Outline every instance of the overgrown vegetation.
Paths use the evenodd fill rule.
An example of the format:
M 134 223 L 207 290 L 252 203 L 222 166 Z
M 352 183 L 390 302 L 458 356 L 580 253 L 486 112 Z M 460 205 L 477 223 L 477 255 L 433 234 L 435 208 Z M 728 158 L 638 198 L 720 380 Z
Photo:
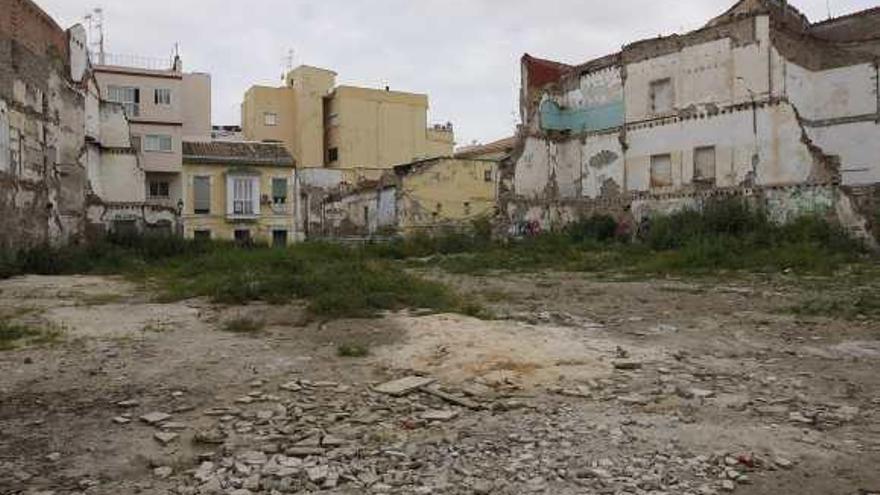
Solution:
M 37 328 L 3 319 L 0 319 L 0 351 L 10 350 L 25 345 L 42 344 L 52 342 L 60 336 L 60 331 L 56 329 Z
M 773 222 L 764 210 L 750 206 L 749 202 L 733 199 L 707 204 L 701 211 L 685 210 L 669 215 L 654 217 L 643 226 L 622 228 L 609 216 L 594 216 L 573 224 L 560 231 L 503 244 L 487 243 L 467 237 L 458 240 L 436 239 L 434 252 L 446 255 L 420 262 L 424 264 L 437 264 L 450 271 L 460 273 L 483 273 L 493 270 L 529 271 L 546 270 L 593 272 L 612 272 L 645 275 L 677 273 L 686 274 L 714 273 L 722 271 L 829 273 L 848 263 L 857 261 L 865 256 L 865 249 L 841 228 L 817 216 L 805 216 L 783 225 Z M 404 245 L 396 250 L 405 253 L 413 249 Z M 419 252 L 431 252 L 430 248 L 420 244 Z M 449 246 L 466 246 L 460 250 Z M 475 244 L 481 248 L 471 248 Z
M 418 235 L 402 240 L 351 248 L 327 243 L 304 243 L 287 249 L 241 248 L 230 244 L 187 241 L 175 238 L 112 238 L 94 245 L 61 249 L 41 248 L 0 256 L 0 277 L 21 274 L 121 273 L 154 285 L 166 301 L 201 296 L 217 302 L 239 304 L 254 301 L 281 303 L 295 298 L 307 300 L 311 314 L 324 317 L 372 317 L 385 310 L 413 308 L 491 317 L 480 304 L 459 295 L 443 285 L 407 271 L 407 267 L 438 267 L 458 273 L 482 273 L 492 270 L 528 271 L 551 270 L 641 275 L 668 274 L 695 274 L 737 271 L 817 273 L 826 274 L 865 257 L 865 251 L 841 229 L 818 217 L 804 217 L 783 226 L 772 222 L 766 212 L 736 199 L 706 205 L 702 211 L 686 211 L 658 217 L 639 227 L 619 225 L 609 216 L 590 216 L 561 230 L 522 240 L 505 242 L 491 241 L 491 225 L 483 218 L 467 232 L 449 232 L 436 236 Z

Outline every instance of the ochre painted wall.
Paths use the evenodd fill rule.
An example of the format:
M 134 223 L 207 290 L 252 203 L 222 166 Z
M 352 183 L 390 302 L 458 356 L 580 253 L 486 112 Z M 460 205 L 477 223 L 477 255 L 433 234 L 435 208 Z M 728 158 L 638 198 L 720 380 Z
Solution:
M 183 218 L 185 226 L 184 231 L 185 237 L 192 238 L 195 230 L 210 230 L 212 240 L 234 240 L 235 230 L 242 229 L 250 230 L 252 240 L 271 244 L 273 230 L 286 230 L 289 244 L 294 241 L 293 188 L 293 167 L 243 167 L 218 164 L 190 164 L 184 163 L 185 194 Z M 227 218 L 227 175 L 229 171 L 238 168 L 245 168 L 260 175 L 260 195 L 272 199 L 272 178 L 283 178 L 287 180 L 287 202 L 278 206 L 263 202 L 260 206 L 260 213 L 257 219 L 252 221 L 234 221 Z M 194 179 L 198 176 L 210 177 L 211 199 L 210 213 L 195 215 L 194 210 Z
M 276 88 L 261 86 L 253 86 L 245 94 L 242 106 L 242 129 L 245 139 L 255 141 L 271 141 L 282 142 L 290 153 L 298 160 L 300 155 L 297 147 L 295 118 L 296 112 L 296 97 L 293 89 L 285 87 Z M 275 113 L 277 117 L 276 126 L 265 126 L 264 113 Z
M 447 159 L 438 160 L 418 165 L 399 179 L 399 185 L 397 206 L 398 226 L 403 232 L 412 232 L 420 229 L 441 227 L 445 225 L 458 225 L 465 226 L 469 222 L 491 214 L 495 205 L 497 176 L 497 162 L 485 160 Z

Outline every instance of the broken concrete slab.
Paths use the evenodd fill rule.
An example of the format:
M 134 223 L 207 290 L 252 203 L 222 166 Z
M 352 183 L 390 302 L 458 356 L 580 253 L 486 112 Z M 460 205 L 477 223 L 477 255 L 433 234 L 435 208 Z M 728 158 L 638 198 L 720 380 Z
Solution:
M 410 376 L 384 383 L 372 388 L 377 392 L 394 396 L 401 396 L 422 388 L 435 382 L 436 380 L 432 378 L 415 376 Z
M 156 425 L 165 421 L 171 418 L 171 415 L 165 413 L 159 412 L 153 412 L 144 415 L 140 417 L 141 421 L 142 421 L 150 425 Z

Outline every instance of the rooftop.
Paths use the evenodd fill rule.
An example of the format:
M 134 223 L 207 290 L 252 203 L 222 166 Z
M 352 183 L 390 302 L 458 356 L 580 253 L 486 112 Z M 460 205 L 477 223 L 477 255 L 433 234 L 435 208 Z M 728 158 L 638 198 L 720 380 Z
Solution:
M 278 143 L 248 142 L 234 141 L 191 142 L 183 141 L 183 156 L 184 162 L 191 163 L 223 164 L 252 165 L 269 165 L 283 167 L 293 167 L 295 163 L 294 159 L 282 145 Z

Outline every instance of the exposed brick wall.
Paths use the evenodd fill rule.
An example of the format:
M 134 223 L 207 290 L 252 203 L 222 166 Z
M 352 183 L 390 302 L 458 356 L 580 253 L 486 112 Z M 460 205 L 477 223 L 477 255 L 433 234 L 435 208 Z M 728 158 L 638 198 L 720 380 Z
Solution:
M 67 34 L 55 21 L 31 0 L 0 0 L 0 10 L 3 14 L 0 18 L 0 33 L 15 39 L 32 53 L 45 54 L 53 49 L 57 55 L 63 59 L 67 59 L 68 51 Z

